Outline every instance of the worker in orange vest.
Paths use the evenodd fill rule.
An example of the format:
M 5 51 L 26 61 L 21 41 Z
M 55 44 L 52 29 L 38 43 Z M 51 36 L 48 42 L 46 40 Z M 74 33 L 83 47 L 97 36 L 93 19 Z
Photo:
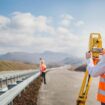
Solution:
M 44 84 L 46 84 L 46 65 L 44 59 L 40 58 L 40 70 L 41 74 Z
M 87 69 L 89 73 L 92 77 L 96 77 L 100 76 L 99 89 L 98 88 L 97 100 L 101 102 L 101 105 L 105 105 L 105 50 L 103 49 L 101 53 L 102 57 L 101 58 L 97 65 L 94 65 L 93 62 L 92 57 L 92 53 L 90 52 L 86 53 L 87 65 Z

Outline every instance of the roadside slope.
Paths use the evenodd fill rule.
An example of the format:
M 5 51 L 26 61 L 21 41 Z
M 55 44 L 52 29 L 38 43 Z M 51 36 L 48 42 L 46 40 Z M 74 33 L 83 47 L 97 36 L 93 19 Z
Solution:
M 17 61 L 0 61 L 0 71 L 2 71 L 7 70 L 5 71 L 10 70 L 24 70 L 28 69 L 26 70 L 30 69 L 34 69 L 38 67 L 38 65 L 26 63 L 22 62 L 17 62 L 19 61 L 15 62 Z

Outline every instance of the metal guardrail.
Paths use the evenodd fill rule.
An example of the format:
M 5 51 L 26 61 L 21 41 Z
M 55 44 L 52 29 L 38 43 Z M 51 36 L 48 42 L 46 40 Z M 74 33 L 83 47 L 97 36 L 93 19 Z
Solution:
M 34 70 L 35 71 L 31 70 L 29 71 L 25 71 L 21 72 L 23 71 L 11 72 L 10 74 L 10 72 L 3 74 L 5 73 L 0 73 L 0 105 L 13 105 L 13 99 L 21 93 L 30 83 L 38 77 L 40 76 L 40 72 L 37 70 L 38 71 Z

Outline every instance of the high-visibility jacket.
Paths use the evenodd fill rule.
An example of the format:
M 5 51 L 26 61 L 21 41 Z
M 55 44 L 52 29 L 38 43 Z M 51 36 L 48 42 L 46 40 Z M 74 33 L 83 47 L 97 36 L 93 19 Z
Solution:
M 46 65 L 44 64 L 40 64 L 40 68 L 41 72 L 45 72 L 46 70 Z
M 104 74 L 100 76 L 99 89 L 98 88 L 97 100 L 103 103 L 105 103 L 105 74 Z
M 105 74 L 104 74 L 100 76 L 99 89 L 98 88 L 97 100 L 103 103 L 105 103 Z M 96 63 L 99 62 L 99 59 L 93 59 L 94 63 L 94 65 L 98 64 Z
M 97 61 L 94 62 L 94 64 L 93 64 L 93 61 L 92 58 L 91 58 L 87 60 L 87 64 L 88 64 L 87 69 L 90 75 L 94 77 L 100 76 L 100 81 L 99 81 L 99 89 L 98 89 L 97 100 L 100 101 L 100 102 L 105 103 L 105 55 L 103 55 L 103 57 L 101 58 L 100 62 L 97 64 L 97 66 L 94 66 L 94 64 L 96 64 Z M 101 74 L 103 74 L 102 76 Z M 101 76 L 100 75 L 101 75 Z

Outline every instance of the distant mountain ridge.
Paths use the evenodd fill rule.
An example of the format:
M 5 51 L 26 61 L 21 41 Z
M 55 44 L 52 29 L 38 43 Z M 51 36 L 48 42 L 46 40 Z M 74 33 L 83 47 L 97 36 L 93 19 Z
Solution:
M 74 57 L 72 56 L 68 56 L 70 57 L 65 57 L 67 58 L 63 59 L 63 61 L 60 61 L 64 64 L 68 64 L 75 65 L 81 65 L 83 63 L 83 59 Z
M 21 52 L 17 52 L 7 53 L 3 55 L 0 56 L 0 60 L 8 60 L 17 61 L 21 61 L 25 62 L 34 63 L 38 64 L 39 62 L 40 57 L 43 57 L 45 60 L 47 64 L 52 64 L 50 63 L 55 64 L 69 64 L 78 62 L 78 60 L 82 61 L 81 60 L 76 58 L 77 57 L 73 57 L 68 54 L 59 52 L 46 51 L 42 53 L 33 53 Z

